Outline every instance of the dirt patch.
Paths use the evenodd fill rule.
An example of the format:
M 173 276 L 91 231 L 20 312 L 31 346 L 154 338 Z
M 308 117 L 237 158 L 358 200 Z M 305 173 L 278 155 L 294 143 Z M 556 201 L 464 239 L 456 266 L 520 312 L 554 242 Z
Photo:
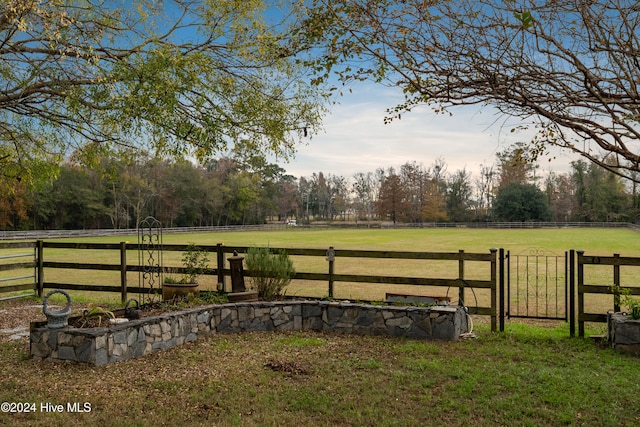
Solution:
M 25 337 L 28 337 L 30 322 L 39 321 L 47 321 L 46 317 L 43 313 L 43 307 L 40 301 L 33 298 L 23 298 L 0 301 L 0 342 L 5 342 Z M 142 318 L 160 315 L 167 312 L 189 308 L 189 304 L 182 303 L 177 305 L 173 305 L 162 303 L 155 303 L 150 305 L 141 307 L 139 313 Z M 104 326 L 108 326 L 110 315 L 103 314 L 81 319 L 70 319 L 70 327 L 86 328 Z M 92 308 L 85 303 L 79 303 L 73 302 L 72 304 L 70 317 L 78 317 L 82 315 L 84 310 Z M 58 310 L 64 307 L 49 304 L 49 310 Z
M 31 298 L 21 298 L 9 300 L 0 301 L 0 342 L 5 342 L 17 339 L 28 337 L 28 334 L 30 322 L 37 321 L 46 321 L 46 317 L 43 313 L 43 307 L 40 302 Z M 72 303 L 72 313 L 79 313 L 85 308 L 83 304 Z M 56 310 L 57 306 L 49 305 L 50 309 Z

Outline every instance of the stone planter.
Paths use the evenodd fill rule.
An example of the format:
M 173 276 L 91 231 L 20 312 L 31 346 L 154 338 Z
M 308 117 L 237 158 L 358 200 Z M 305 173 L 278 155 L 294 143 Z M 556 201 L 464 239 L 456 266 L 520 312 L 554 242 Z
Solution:
M 607 312 L 607 338 L 610 346 L 618 350 L 640 356 L 640 320 L 634 320 L 630 314 L 615 312 Z
M 46 328 L 44 322 L 31 323 L 30 342 L 30 354 L 34 359 L 55 361 L 64 360 L 85 363 L 97 366 L 145 355 L 217 333 L 308 330 L 365 335 L 383 335 L 416 339 L 430 339 L 457 340 L 467 329 L 466 311 L 462 307 L 446 306 L 422 307 L 395 307 L 321 301 L 280 301 L 276 302 L 249 302 L 204 306 L 131 321 L 106 327 L 81 329 L 68 327 L 57 329 Z

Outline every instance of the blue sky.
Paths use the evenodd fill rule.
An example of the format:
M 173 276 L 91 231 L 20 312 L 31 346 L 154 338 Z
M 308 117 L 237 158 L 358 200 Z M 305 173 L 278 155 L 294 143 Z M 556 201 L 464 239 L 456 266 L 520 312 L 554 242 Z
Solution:
M 402 100 L 400 90 L 370 83 L 362 83 L 339 99 L 339 104 L 330 106 L 330 112 L 324 120 L 324 131 L 312 138 L 307 145 L 299 146 L 296 156 L 287 164 L 280 164 L 288 173 L 297 177 L 310 175 L 314 172 L 352 177 L 356 172 L 371 172 L 380 167 L 397 167 L 409 161 L 415 161 L 429 167 L 440 156 L 448 166 L 447 171 L 451 173 L 464 168 L 475 176 L 481 164 L 489 165 L 495 163 L 496 153 L 516 142 L 530 140 L 532 133 L 511 133 L 511 128 L 517 121 L 498 114 L 490 107 L 475 106 L 459 107 L 449 110 L 454 114 L 437 115 L 426 107 L 414 110 L 390 124 L 384 124 L 385 110 L 395 105 Z M 557 173 L 564 173 L 570 170 L 569 163 L 579 157 L 554 150 L 552 161 L 547 155 L 539 160 L 541 174 L 546 174 L 550 169 Z

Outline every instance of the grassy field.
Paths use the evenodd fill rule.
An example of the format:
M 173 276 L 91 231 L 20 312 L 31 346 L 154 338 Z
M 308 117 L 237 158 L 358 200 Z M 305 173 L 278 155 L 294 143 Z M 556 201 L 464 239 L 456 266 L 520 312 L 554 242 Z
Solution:
M 323 334 L 310 332 L 222 334 L 142 358 L 103 367 L 92 367 L 30 361 L 27 339 L 0 344 L 0 400 L 35 404 L 35 413 L 0 413 L 0 424 L 20 426 L 61 425 L 154 426 L 158 425 L 279 426 L 412 426 L 416 425 L 487 426 L 632 426 L 640 424 L 640 365 L 637 358 L 599 347 L 590 339 L 570 338 L 566 323 L 509 323 L 505 333 L 491 333 L 485 319 L 477 319 L 474 331 L 478 338 L 451 342 L 424 342 L 412 340 Z M 525 253 L 533 248 L 561 254 L 572 247 L 593 255 L 640 256 L 640 235 L 628 230 L 585 229 L 533 230 L 341 230 L 310 231 L 298 229 L 279 232 L 164 235 L 164 242 L 263 246 L 428 251 L 457 252 L 483 252 L 492 247 L 503 247 L 514 253 Z M 354 262 L 347 264 L 336 261 L 339 272 L 380 272 L 401 271 L 407 275 L 457 274 L 457 268 L 420 263 L 396 264 Z M 62 271 L 59 280 L 99 283 L 115 279 L 88 271 Z M 326 270 L 325 258 L 295 257 L 298 271 Z M 340 293 L 375 295 L 380 285 L 337 284 Z M 118 255 L 104 251 L 88 251 L 87 262 L 118 262 Z M 52 249 L 45 255 L 59 260 L 79 260 L 76 252 Z M 73 413 L 66 410 L 67 403 L 89 403 L 91 412 Z M 66 408 L 61 414 L 43 411 L 40 405 L 48 403 Z M 601 332 L 601 328 L 588 325 L 587 335 Z M 624 280 L 635 281 L 635 272 L 624 273 Z M 293 284 L 293 292 L 304 289 L 305 284 Z M 116 239 L 83 239 L 83 241 L 120 241 Z M 5 311 L 7 302 L 0 302 L 0 317 Z M 131 252 L 129 258 L 137 261 L 137 253 Z
M 219 335 L 134 360 L 101 367 L 92 367 L 31 361 L 24 356 L 28 350 L 26 341 L 0 344 L 0 362 L 4 369 L 0 381 L 0 401 L 35 404 L 35 413 L 0 413 L 0 423 L 15 426 L 65 425 L 146 426 L 172 425 L 209 426 L 406 426 L 426 425 L 467 426 L 634 426 L 639 424 L 640 386 L 637 379 L 640 374 L 638 359 L 598 347 L 590 340 L 569 338 L 564 328 L 544 328 L 526 325 L 515 325 L 504 333 L 489 333 L 486 327 L 476 328 L 477 338 L 454 342 L 425 342 L 412 340 L 311 333 L 246 333 L 234 335 Z M 67 403 L 89 404 L 90 412 L 74 413 L 67 411 Z M 62 414 L 42 411 L 41 404 L 64 405 Z

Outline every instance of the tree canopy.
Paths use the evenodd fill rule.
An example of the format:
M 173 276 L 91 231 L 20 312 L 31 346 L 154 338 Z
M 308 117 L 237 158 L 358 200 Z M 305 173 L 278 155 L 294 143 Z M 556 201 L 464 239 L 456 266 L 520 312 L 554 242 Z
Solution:
M 536 131 L 529 149 L 534 156 L 545 152 L 549 145 L 559 146 L 579 154 L 593 162 L 616 173 L 637 181 L 640 168 L 640 97 L 637 90 L 640 80 L 640 8 L 635 0 L 552 0 L 541 2 L 530 0 L 505 1 L 483 0 L 408 0 L 400 2 L 389 0 L 312 0 L 305 28 L 306 43 L 323 53 L 314 58 L 318 80 L 329 80 L 333 70 L 343 82 L 369 79 L 402 87 L 405 95 L 405 102 L 389 109 L 389 121 L 419 105 L 428 103 L 436 113 L 444 113 L 448 107 L 467 104 L 491 105 L 504 114 L 522 119 L 518 127 L 528 127 Z
M 542 191 L 532 184 L 513 182 L 498 190 L 493 208 L 496 219 L 504 221 L 549 221 L 551 218 L 551 212 L 548 205 L 547 199 Z
M 285 158 L 293 153 L 295 144 L 300 138 L 316 132 L 323 110 L 318 87 L 304 82 L 304 70 L 294 59 L 295 52 L 285 41 L 291 27 L 298 24 L 295 9 L 265 14 L 270 5 L 261 0 L 170 0 L 159 2 L 151 0 L 133 0 L 124 2 L 55 0 L 0 0 L 0 176 L 21 179 L 46 174 L 64 157 L 75 152 L 78 158 L 92 158 L 98 152 L 120 147 L 143 147 L 156 154 L 175 156 L 189 155 L 204 160 L 234 144 L 242 144 L 246 152 L 270 152 Z

